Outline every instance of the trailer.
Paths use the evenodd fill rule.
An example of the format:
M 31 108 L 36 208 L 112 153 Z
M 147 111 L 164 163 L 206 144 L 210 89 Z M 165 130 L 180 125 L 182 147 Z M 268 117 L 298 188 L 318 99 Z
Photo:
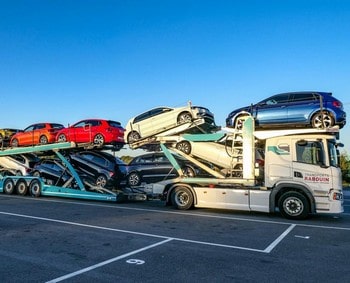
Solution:
M 85 147 L 88 145 L 82 144 L 79 145 L 72 142 L 64 142 L 60 143 L 49 144 L 26 147 L 11 148 L 0 151 L 0 156 L 4 156 L 29 153 L 46 152 L 53 152 L 62 162 L 72 177 L 62 186 L 48 185 L 40 177 L 28 176 L 4 176 L 0 175 L 0 192 L 7 194 L 30 195 L 34 197 L 45 196 L 49 196 L 82 199 L 88 200 L 109 201 L 115 202 L 122 198 L 118 193 L 98 186 L 94 186 L 83 182 L 76 171 L 67 159 L 60 151 L 67 150 L 76 149 L 79 147 Z M 74 187 L 72 185 L 74 181 Z
M 273 213 L 278 211 L 285 217 L 291 219 L 303 219 L 314 213 L 325 214 L 336 214 L 344 212 L 342 184 L 338 147 L 339 128 L 335 127 L 330 129 L 307 129 L 267 130 L 255 131 L 253 118 L 248 116 L 244 118 L 242 129 L 223 129 L 228 131 L 223 135 L 229 143 L 231 162 L 226 162 L 226 168 L 223 168 L 221 161 L 214 158 L 218 153 L 214 151 L 212 145 L 218 141 L 212 133 L 191 135 L 185 134 L 173 137 L 156 137 L 162 149 L 178 173 L 179 178 L 159 182 L 152 185 L 152 195 L 157 196 L 179 209 L 185 210 L 194 207 L 214 208 Z M 185 176 L 173 156 L 174 151 L 208 172 L 213 177 L 203 178 L 189 178 Z M 196 153 L 187 154 L 177 145 L 183 141 L 192 141 L 191 145 L 194 149 L 200 143 L 205 150 L 207 142 L 206 161 L 218 166 L 218 171 L 208 167 Z M 265 157 L 263 165 L 256 163 L 256 147 L 264 149 Z M 239 163 L 239 174 L 234 170 Z

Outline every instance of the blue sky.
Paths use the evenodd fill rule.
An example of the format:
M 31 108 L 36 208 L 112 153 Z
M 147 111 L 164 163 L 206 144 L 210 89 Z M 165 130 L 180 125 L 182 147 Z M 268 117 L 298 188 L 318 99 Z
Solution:
M 343 103 L 348 114 L 350 107 L 350 2 L 343 0 L 246 1 L 164 0 L 116 1 L 94 0 L 0 0 L 0 102 L 1 108 L 0 127 L 24 128 L 32 123 L 48 121 L 71 124 L 81 119 L 96 117 L 118 120 L 125 126 L 128 119 L 150 108 L 162 105 L 169 106 L 183 106 L 190 100 L 194 104 L 208 107 L 215 115 L 217 124 L 224 126 L 226 116 L 233 109 L 257 102 L 275 93 L 304 90 L 330 91 Z M 350 132 L 348 124 L 341 132 L 341 138 L 345 145 L 345 150 L 350 153 Z

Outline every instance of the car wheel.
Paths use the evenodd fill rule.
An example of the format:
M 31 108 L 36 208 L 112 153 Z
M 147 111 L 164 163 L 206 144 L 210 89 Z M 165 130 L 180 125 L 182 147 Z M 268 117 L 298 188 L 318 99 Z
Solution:
M 138 172 L 133 172 L 128 175 L 127 180 L 129 186 L 139 186 L 141 183 L 141 178 L 140 174 L 136 173 Z
M 184 166 L 186 167 L 182 168 L 183 174 L 184 172 L 185 177 L 195 177 L 196 175 L 195 171 L 192 167 L 188 166 Z
M 139 133 L 135 131 L 133 131 L 129 133 L 127 139 L 128 143 L 130 144 L 139 140 L 141 137 Z
M 32 176 L 36 177 L 40 177 L 41 175 L 39 171 L 34 171 L 32 174 Z
M 64 134 L 60 134 L 57 139 L 58 142 L 66 142 L 67 140 L 66 135 Z
M 172 205 L 181 210 L 186 210 L 192 207 L 194 202 L 194 198 L 192 193 L 189 188 L 185 187 L 178 186 L 172 191 L 171 196 Z
M 104 138 L 102 134 L 97 134 L 94 138 L 93 142 L 95 145 L 102 146 L 104 143 Z
M 106 183 L 107 183 L 107 179 L 105 175 L 99 175 L 96 180 L 96 186 L 105 187 Z
M 184 112 L 179 115 L 177 120 L 178 124 L 183 124 L 189 122 L 193 121 L 192 120 L 192 116 L 191 113 L 187 112 Z
M 48 142 L 48 138 L 44 135 L 42 136 L 41 136 L 39 140 L 39 144 L 47 144 Z
M 319 112 L 315 114 L 312 119 L 312 127 L 315 128 L 321 129 L 324 128 L 329 128 L 333 126 L 334 126 L 334 120 L 332 116 L 329 112 Z
M 190 154 L 191 152 L 191 144 L 187 141 L 182 141 L 178 143 L 177 142 L 176 148 L 180 151 L 184 152 L 186 154 Z
M 280 198 L 278 202 L 279 209 L 281 214 L 285 217 L 289 219 L 305 219 L 308 215 L 310 210 L 310 206 L 305 196 L 298 192 L 285 192 Z
M 13 139 L 11 143 L 11 146 L 14 147 L 18 147 L 19 146 L 19 142 L 18 139 Z

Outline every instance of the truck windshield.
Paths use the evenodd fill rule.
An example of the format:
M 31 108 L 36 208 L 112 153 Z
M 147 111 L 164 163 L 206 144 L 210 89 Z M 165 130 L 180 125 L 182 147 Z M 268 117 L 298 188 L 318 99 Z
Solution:
M 327 141 L 328 147 L 328 151 L 330 163 L 330 166 L 339 167 L 338 156 L 338 152 L 336 146 L 336 144 L 334 140 L 329 140 Z

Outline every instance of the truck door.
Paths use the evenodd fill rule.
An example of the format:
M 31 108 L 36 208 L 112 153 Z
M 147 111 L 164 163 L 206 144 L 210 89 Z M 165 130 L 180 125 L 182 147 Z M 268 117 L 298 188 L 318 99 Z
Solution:
M 295 162 L 293 162 L 293 180 L 304 183 L 308 184 L 312 191 L 327 191 L 333 186 L 332 182 L 333 178 L 332 166 L 327 166 L 327 160 L 324 154 L 325 151 L 322 140 L 300 140 L 295 143 Z

